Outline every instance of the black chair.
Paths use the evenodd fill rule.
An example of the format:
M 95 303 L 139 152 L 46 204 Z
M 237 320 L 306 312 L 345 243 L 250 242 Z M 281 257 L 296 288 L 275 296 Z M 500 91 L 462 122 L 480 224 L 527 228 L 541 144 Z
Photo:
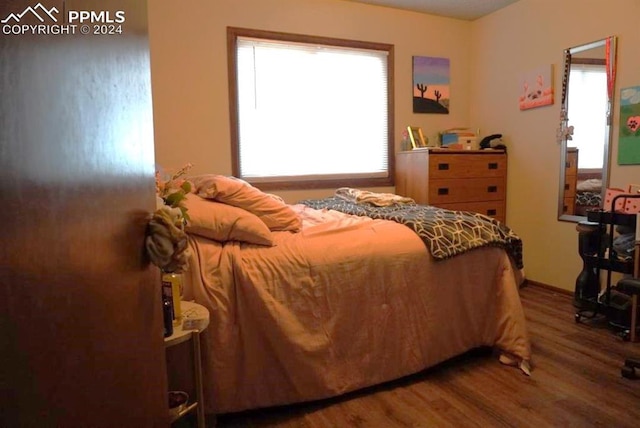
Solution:
M 631 296 L 631 310 L 630 333 L 630 341 L 635 342 L 636 333 L 638 296 L 640 293 L 640 278 L 626 278 L 618 281 L 616 288 L 621 292 L 630 296 Z M 640 369 L 640 359 L 630 358 L 625 360 L 624 365 L 621 370 L 621 375 L 626 378 L 631 379 L 638 379 L 639 375 L 636 373 L 636 369 Z

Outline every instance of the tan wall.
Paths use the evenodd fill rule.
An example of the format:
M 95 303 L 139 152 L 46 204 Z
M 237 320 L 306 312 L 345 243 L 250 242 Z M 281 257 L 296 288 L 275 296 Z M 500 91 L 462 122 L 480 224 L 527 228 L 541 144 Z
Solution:
M 470 41 L 471 27 L 468 22 L 339 0 L 198 0 L 181 3 L 162 1 L 150 2 L 150 35 L 157 162 L 164 167 L 179 166 L 188 161 L 195 163 L 194 172 L 231 173 L 227 64 L 226 27 L 233 26 L 395 44 L 395 134 L 398 147 L 402 128 L 408 125 L 421 126 L 429 139 L 436 138 L 437 132 L 450 127 L 468 125 L 469 117 Z M 412 55 L 449 57 L 451 61 L 452 102 L 450 115 L 412 114 Z M 332 190 L 309 192 L 279 192 L 290 203 L 303 198 L 330 194 Z
M 509 149 L 508 201 L 508 222 L 523 239 L 527 276 L 533 280 L 572 290 L 582 265 L 577 252 L 577 235 L 574 223 L 557 221 L 557 209 L 560 148 L 556 141 L 560 107 L 560 95 L 563 59 L 563 49 L 601 39 L 610 35 L 618 36 L 618 65 L 611 165 L 611 185 L 622 186 L 640 181 L 640 166 L 617 166 L 617 149 L 620 88 L 640 85 L 640 77 L 636 72 L 640 68 L 638 18 L 640 14 L 640 3 L 636 0 L 521 0 L 511 6 L 473 23 L 472 51 L 474 57 L 470 119 L 485 129 L 503 133 Z M 520 111 L 516 102 L 519 90 L 518 78 L 521 73 L 545 64 L 553 64 L 556 93 L 556 100 L 553 106 L 524 111 Z
M 559 149 L 555 137 L 559 112 L 558 97 L 554 106 L 519 112 L 517 104 L 518 78 L 521 73 L 545 64 L 554 64 L 557 90 L 561 72 L 562 49 L 612 35 L 619 35 L 618 88 L 640 84 L 633 74 L 640 66 L 636 46 L 640 45 L 640 33 L 637 29 L 640 4 L 637 0 L 521 0 L 503 10 L 474 22 L 456 20 L 340 0 L 193 0 L 180 5 L 165 0 L 150 2 L 149 12 L 156 153 L 157 162 L 164 167 L 177 167 L 189 161 L 195 163 L 194 172 L 213 172 L 227 174 L 231 173 L 226 48 L 226 26 L 233 26 L 389 43 L 395 44 L 395 142 L 398 147 L 401 129 L 408 125 L 421 126 L 429 138 L 435 138 L 437 131 L 455 126 L 479 127 L 484 135 L 495 132 L 503 133 L 509 149 L 508 222 L 523 238 L 527 276 L 531 279 L 571 290 L 581 266 L 577 251 L 575 224 L 556 220 L 559 165 Z M 447 115 L 412 114 L 411 97 L 411 59 L 413 55 L 449 57 L 451 61 L 451 113 Z M 614 143 L 612 184 L 623 186 L 629 182 L 640 182 L 639 167 L 620 167 L 616 166 L 617 147 Z M 302 198 L 329 195 L 332 189 L 316 191 L 279 193 L 290 203 Z M 618 134 L 616 125 L 614 142 Z

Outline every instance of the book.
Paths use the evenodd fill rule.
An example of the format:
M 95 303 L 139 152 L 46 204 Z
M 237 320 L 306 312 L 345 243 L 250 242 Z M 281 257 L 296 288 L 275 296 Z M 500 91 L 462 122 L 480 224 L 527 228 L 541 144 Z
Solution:
M 461 144 L 467 148 L 478 148 L 477 135 L 472 131 L 467 128 L 453 128 L 446 130 L 441 133 L 441 145 L 444 147 L 454 144 Z

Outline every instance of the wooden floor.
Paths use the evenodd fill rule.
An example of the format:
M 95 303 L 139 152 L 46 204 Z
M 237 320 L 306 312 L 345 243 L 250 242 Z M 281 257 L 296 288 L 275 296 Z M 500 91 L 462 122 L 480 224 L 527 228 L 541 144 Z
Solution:
M 640 343 L 625 342 L 602 322 L 575 323 L 571 296 L 536 286 L 527 286 L 520 290 L 531 336 L 534 368 L 530 378 L 517 369 L 501 365 L 489 352 L 474 352 L 413 376 L 334 399 L 300 405 L 218 416 L 219 428 L 239 427 L 317 428 L 354 427 L 502 427 L 640 427 L 640 380 L 629 380 L 621 377 L 620 370 L 625 358 L 631 356 L 640 357 Z

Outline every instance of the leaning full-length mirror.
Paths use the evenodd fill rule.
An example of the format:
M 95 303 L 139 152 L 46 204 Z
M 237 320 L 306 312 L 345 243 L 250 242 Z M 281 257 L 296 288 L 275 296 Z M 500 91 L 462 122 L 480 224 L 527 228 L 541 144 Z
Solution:
M 560 181 L 558 203 L 558 220 L 579 222 L 586 219 L 587 210 L 601 208 L 604 194 L 608 184 L 613 100 L 615 84 L 616 42 L 615 35 L 604 39 L 564 50 L 564 71 L 562 83 L 561 122 L 558 131 L 558 140 L 561 145 Z

